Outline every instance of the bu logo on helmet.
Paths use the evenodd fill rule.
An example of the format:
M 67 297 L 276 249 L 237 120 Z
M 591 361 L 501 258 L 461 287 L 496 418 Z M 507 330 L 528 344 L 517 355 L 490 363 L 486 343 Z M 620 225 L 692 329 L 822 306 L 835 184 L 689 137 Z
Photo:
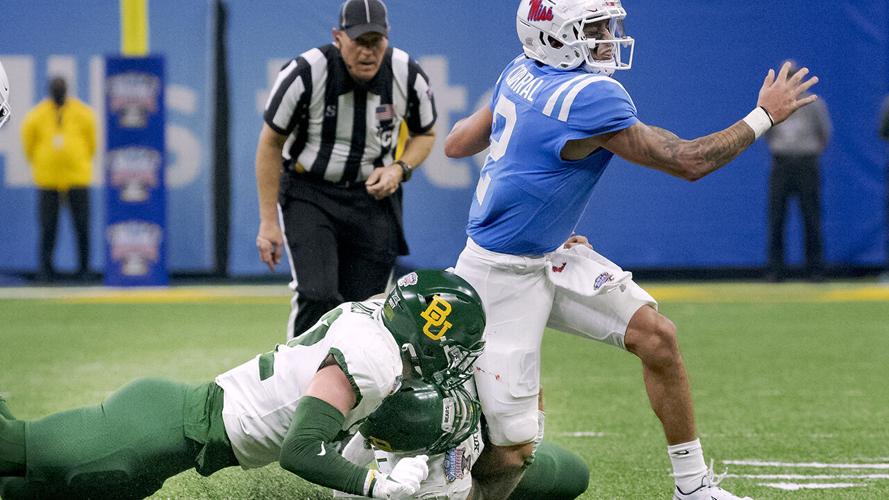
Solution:
M 419 315 L 427 321 L 423 328 L 423 333 L 432 340 L 440 340 L 452 326 L 451 322 L 446 321 L 448 316 L 452 310 L 452 306 L 438 295 L 434 295 L 432 300 L 428 307 Z M 437 328 L 437 331 L 431 331 L 431 327 Z
M 552 7 L 545 7 L 541 4 L 543 0 L 529 0 L 531 5 L 528 16 L 528 21 L 553 21 L 553 16 Z

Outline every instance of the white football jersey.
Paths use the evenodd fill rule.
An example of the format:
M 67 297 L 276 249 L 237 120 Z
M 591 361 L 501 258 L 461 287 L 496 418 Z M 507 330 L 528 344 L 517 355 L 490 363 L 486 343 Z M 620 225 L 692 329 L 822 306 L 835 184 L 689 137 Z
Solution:
M 344 422 L 343 431 L 356 426 L 378 407 L 384 398 L 398 389 L 403 371 L 399 347 L 380 319 L 381 301 L 368 301 L 343 304 L 326 314 L 315 326 L 298 337 L 217 377 L 216 382 L 224 391 L 223 420 L 236 457 L 243 468 L 260 467 L 278 460 L 282 444 L 290 426 L 298 403 L 318 369 L 328 356 L 332 356 L 346 374 L 356 393 L 357 403 Z

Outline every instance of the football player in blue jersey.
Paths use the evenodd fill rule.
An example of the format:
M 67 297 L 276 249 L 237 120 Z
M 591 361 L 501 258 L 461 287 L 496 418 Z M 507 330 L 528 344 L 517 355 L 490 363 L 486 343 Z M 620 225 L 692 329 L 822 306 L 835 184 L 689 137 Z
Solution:
M 522 473 L 522 465 L 533 453 L 533 444 L 542 426 L 537 410 L 541 337 L 546 326 L 616 346 L 641 358 L 644 381 L 651 405 L 663 425 L 675 479 L 674 499 L 738 499 L 720 487 L 706 465 L 695 427 L 691 395 L 674 324 L 657 311 L 657 302 L 633 281 L 631 275 L 595 252 L 585 239 L 573 232 L 591 197 L 592 190 L 615 153 L 631 162 L 694 182 L 730 162 L 772 126 L 818 98 L 805 92 L 819 81 L 804 68 L 790 77 L 787 65 L 767 73 L 754 111 L 724 130 L 692 140 L 684 140 L 669 131 L 641 123 L 629 94 L 611 75 L 632 66 L 634 40 L 622 31 L 626 12 L 618 0 L 521 0 L 515 22 L 524 53 L 508 64 L 497 81 L 490 105 L 455 124 L 446 141 L 445 154 L 456 159 L 490 149 L 471 204 L 466 244 L 455 270 L 478 290 L 487 309 L 486 350 L 478 361 L 475 379 L 488 428 L 489 444 L 472 471 L 485 487 L 485 498 L 505 498 Z

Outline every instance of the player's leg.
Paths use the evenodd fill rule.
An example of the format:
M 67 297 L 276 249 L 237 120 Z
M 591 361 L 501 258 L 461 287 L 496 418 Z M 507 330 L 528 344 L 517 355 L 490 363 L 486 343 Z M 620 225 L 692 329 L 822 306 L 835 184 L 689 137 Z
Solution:
M 25 438 L 25 422 L 20 421 L 0 415 L 0 477 L 19 476 L 24 476 L 26 471 Z
M 90 208 L 89 187 L 82 188 L 73 188 L 68 191 L 68 200 L 77 239 L 79 264 L 78 273 L 82 276 L 88 272 L 89 268 L 90 242 L 89 227 Z
M 789 195 L 788 184 L 792 178 L 788 171 L 789 165 L 784 157 L 774 157 L 771 170 L 769 184 L 769 231 L 770 231 L 768 260 L 769 272 L 769 279 L 775 281 L 783 279 L 785 270 L 784 255 L 784 231 L 786 219 L 786 208 Z
M 803 217 L 805 233 L 806 269 L 806 277 L 816 279 L 820 278 L 822 271 L 821 209 L 820 204 L 820 183 L 819 164 L 817 156 L 808 156 L 800 159 L 801 172 L 799 177 L 800 189 L 800 205 Z
M 344 301 L 338 289 L 338 263 L 337 238 L 335 228 L 326 211 L 313 202 L 299 199 L 286 198 L 280 207 L 281 222 L 283 226 L 292 279 L 290 286 L 294 293 L 291 303 L 291 312 L 288 319 L 287 332 L 288 339 L 299 335 L 312 326 L 328 311 Z
M 44 279 L 52 279 L 55 273 L 53 265 L 53 254 L 56 240 L 60 203 L 60 195 L 58 191 L 51 189 L 41 189 L 39 201 L 39 219 L 41 235 L 40 242 L 40 273 Z
M 470 242 L 461 254 L 455 272 L 468 281 L 480 295 L 486 311 L 485 350 L 476 363 L 476 386 L 487 425 L 489 443 L 473 467 L 472 473 L 484 498 L 506 498 L 518 482 L 533 452 L 533 443 L 538 431 L 538 401 L 540 366 L 540 345 L 553 297 L 553 288 L 543 271 L 545 261 L 492 253 L 479 248 Z
M 349 214 L 346 210 L 340 216 L 339 264 L 339 289 L 345 301 L 361 301 L 385 291 L 391 277 L 398 252 L 398 223 L 391 211 L 388 203 L 374 201 L 360 208 L 362 213 Z
M 534 500 L 538 499 L 557 500 L 577 498 L 585 492 L 589 484 L 589 468 L 580 456 L 553 443 L 543 441 L 536 450 L 533 463 L 528 466 L 520 482 L 510 497 L 510 500 Z
M 27 424 L 26 442 L 27 456 L 27 483 L 12 484 L 18 490 L 51 497 L 53 492 L 65 492 L 66 496 L 101 498 L 143 498 L 157 491 L 167 478 L 193 467 L 201 444 L 186 438 L 184 426 L 184 406 L 189 386 L 156 379 L 145 379 L 133 383 L 116 392 L 100 405 L 62 412 Z
M 676 327 L 670 320 L 656 310 L 657 302 L 635 282 L 630 281 L 625 286 L 600 295 L 586 296 L 557 287 L 549 327 L 620 347 L 636 355 L 642 361 L 644 382 L 651 406 L 663 427 L 679 493 L 685 491 L 712 495 L 718 499 L 738 498 L 714 485 L 711 491 L 708 471 L 704 462 L 702 448 L 697 438 L 690 386 L 678 342 Z M 599 262 L 614 265 L 594 252 L 590 255 Z

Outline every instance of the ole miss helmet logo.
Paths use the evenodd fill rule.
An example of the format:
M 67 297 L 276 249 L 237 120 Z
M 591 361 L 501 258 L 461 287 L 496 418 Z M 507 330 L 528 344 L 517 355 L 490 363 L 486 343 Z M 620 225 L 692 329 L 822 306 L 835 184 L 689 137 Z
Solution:
M 530 0 L 530 7 L 528 17 L 528 21 L 553 21 L 553 16 L 552 7 L 544 7 L 542 4 L 543 0 Z

